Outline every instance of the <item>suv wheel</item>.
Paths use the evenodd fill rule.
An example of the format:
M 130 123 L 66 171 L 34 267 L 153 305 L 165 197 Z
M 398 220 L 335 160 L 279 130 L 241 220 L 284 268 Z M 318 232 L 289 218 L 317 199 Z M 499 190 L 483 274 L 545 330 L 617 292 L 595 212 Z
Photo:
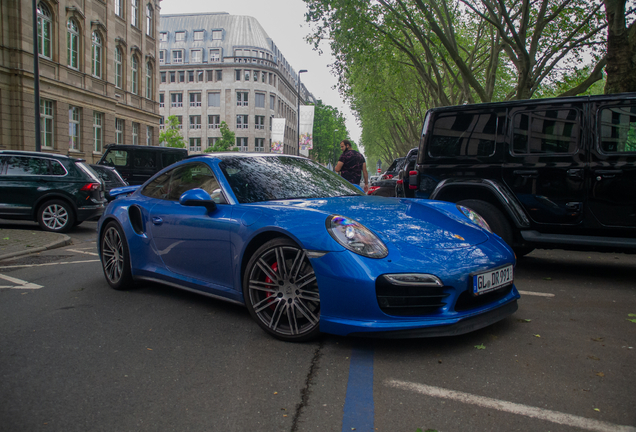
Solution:
M 74 226 L 75 218 L 73 211 L 70 205 L 63 201 L 59 200 L 50 200 L 41 205 L 38 211 L 37 219 L 40 226 L 44 231 L 59 232 L 67 232 Z
M 490 227 L 492 231 L 503 239 L 506 243 L 512 247 L 513 243 L 513 232 L 510 224 L 502 212 L 493 205 L 487 202 L 479 200 L 463 200 L 456 203 L 458 204 L 467 207 L 473 210 L 483 217 Z

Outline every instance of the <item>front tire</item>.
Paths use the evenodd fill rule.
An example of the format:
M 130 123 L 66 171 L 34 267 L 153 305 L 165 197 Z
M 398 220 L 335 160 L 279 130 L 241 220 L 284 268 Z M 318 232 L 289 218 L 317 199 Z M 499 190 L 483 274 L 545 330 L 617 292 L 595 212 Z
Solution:
M 500 237 L 511 247 L 513 246 L 513 233 L 511 225 L 503 214 L 493 205 L 487 202 L 479 200 L 464 200 L 457 202 L 457 205 L 461 205 L 472 209 L 485 219 L 492 231 Z
M 41 228 L 46 231 L 62 233 L 67 232 L 74 226 L 75 218 L 73 210 L 69 204 L 60 200 L 52 200 L 45 202 L 38 210 L 37 219 Z
M 122 230 L 116 222 L 109 222 L 103 230 L 100 239 L 101 252 L 100 257 L 105 277 L 110 286 L 117 290 L 124 290 L 132 288 L 133 282 L 130 266 L 130 256 L 126 240 Z
M 284 238 L 277 238 L 266 243 L 257 250 L 248 262 L 243 279 L 243 291 L 245 302 L 250 314 L 263 330 L 278 339 L 293 342 L 299 342 L 313 339 L 319 334 L 320 310 L 320 297 L 315 274 L 306 254 L 295 242 Z

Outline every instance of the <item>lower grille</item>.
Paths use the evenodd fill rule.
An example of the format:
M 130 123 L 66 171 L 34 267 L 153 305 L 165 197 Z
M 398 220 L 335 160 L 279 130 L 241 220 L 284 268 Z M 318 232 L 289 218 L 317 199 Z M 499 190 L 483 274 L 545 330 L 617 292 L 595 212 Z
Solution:
M 421 316 L 434 314 L 441 310 L 448 303 L 444 300 L 450 295 L 445 291 L 445 287 L 433 287 L 429 285 L 395 285 L 381 275 L 376 281 L 376 293 L 378 304 L 381 310 L 388 315 L 401 316 Z
M 479 307 L 499 300 L 509 295 L 512 290 L 513 285 L 511 284 L 497 290 L 478 296 L 473 295 L 470 290 L 464 291 L 459 297 L 455 306 L 455 311 L 463 311 Z

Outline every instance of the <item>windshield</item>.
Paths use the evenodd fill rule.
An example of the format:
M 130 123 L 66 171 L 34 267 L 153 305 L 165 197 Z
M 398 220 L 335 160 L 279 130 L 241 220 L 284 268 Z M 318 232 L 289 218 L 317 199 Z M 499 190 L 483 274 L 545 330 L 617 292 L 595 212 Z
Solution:
M 310 160 L 292 157 L 282 156 L 278 157 L 230 157 L 221 161 L 219 165 L 239 202 L 244 203 L 288 199 L 334 197 L 352 195 L 365 195 L 359 189 L 333 172 Z

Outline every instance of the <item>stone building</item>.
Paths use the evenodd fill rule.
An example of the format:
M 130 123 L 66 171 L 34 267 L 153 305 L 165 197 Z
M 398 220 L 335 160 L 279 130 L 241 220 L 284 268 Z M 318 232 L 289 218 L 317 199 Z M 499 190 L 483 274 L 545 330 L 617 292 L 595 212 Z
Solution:
M 42 151 L 66 154 L 83 158 L 91 162 L 98 160 L 106 144 L 115 143 L 149 145 L 158 145 L 160 119 L 158 97 L 158 44 L 159 0 L 38 0 L 36 10 L 38 26 L 41 144 Z M 35 150 L 35 129 L 33 41 L 33 13 L 31 0 L 1 0 L 0 9 L 0 149 Z
M 178 116 L 183 134 L 191 154 L 203 151 L 221 137 L 219 126 L 223 120 L 236 135 L 236 145 L 240 151 L 270 152 L 271 146 L 272 119 L 285 118 L 284 154 L 298 154 L 297 117 L 299 85 L 299 74 L 294 70 L 256 19 L 248 16 L 239 16 L 223 13 L 166 15 L 161 17 L 159 40 L 160 89 L 159 98 L 162 123 L 170 116 Z M 305 86 L 300 85 L 301 103 L 316 102 Z

